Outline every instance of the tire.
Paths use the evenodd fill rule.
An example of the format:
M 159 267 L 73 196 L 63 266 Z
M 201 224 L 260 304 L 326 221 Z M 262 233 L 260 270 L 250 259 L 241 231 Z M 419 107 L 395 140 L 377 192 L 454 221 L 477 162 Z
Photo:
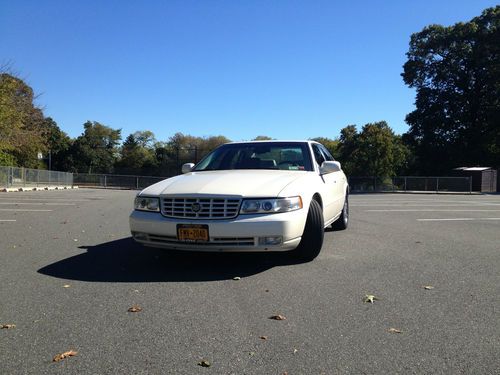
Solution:
M 346 193 L 344 204 L 341 215 L 332 225 L 333 228 L 337 230 L 344 230 L 348 228 L 349 220 L 349 209 L 348 194 Z
M 322 209 L 318 202 L 312 199 L 310 206 L 304 231 L 300 242 L 297 248 L 292 251 L 294 258 L 301 261 L 311 261 L 319 255 L 322 247 L 324 236 L 324 222 Z

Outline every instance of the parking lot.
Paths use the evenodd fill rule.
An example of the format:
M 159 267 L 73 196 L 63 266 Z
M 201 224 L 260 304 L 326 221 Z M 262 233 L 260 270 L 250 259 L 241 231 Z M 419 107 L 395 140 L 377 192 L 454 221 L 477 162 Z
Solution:
M 313 263 L 293 263 L 285 254 L 253 254 L 173 253 L 136 246 L 129 237 L 128 220 L 135 191 L 81 189 L 77 190 L 0 193 L 0 326 L 10 324 L 16 327 L 0 329 L 0 374 L 376 374 L 500 374 L 500 271 L 500 195 L 381 194 L 351 195 L 351 224 L 347 231 L 327 230 L 322 253 Z M 73 349 L 77 355 L 52 363 L 54 355 Z M 367 294 L 377 297 L 373 304 L 362 301 Z M 126 311 L 136 304 L 143 311 Z M 283 315 L 285 320 L 268 319 L 274 315 Z M 209 361 L 210 367 L 200 366 L 201 361 Z

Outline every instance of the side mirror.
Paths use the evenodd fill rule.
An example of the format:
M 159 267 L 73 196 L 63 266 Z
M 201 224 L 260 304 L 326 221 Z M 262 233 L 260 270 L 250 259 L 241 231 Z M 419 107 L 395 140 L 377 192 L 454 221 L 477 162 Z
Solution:
M 336 161 L 324 161 L 321 166 L 320 169 L 320 174 L 327 174 L 335 172 L 341 171 L 341 166 L 340 162 Z
M 183 174 L 191 172 L 191 171 L 195 164 L 193 163 L 186 163 L 182 165 L 182 172 Z

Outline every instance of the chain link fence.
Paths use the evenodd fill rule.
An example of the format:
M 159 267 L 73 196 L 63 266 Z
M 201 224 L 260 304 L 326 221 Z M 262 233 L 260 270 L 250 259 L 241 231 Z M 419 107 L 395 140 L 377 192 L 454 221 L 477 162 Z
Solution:
M 132 189 L 141 190 L 155 183 L 168 178 L 166 177 L 143 176 L 135 175 L 125 175 L 103 174 L 96 174 L 74 173 L 74 184 L 80 187 L 107 188 L 114 189 Z
M 375 177 L 372 176 L 368 177 L 349 177 L 350 190 L 354 192 L 409 192 L 413 191 L 444 192 L 461 192 L 472 193 L 472 181 L 471 177 L 431 177 L 409 176 L 399 176 L 391 178 Z
M 68 187 L 73 187 L 73 173 L 54 171 L 24 168 L 3 166 L 0 166 L 0 188 L 22 188 L 55 186 Z

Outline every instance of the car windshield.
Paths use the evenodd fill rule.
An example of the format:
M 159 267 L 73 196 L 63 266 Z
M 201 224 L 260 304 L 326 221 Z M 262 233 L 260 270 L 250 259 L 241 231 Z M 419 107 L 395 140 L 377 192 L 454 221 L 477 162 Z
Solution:
M 209 154 L 196 165 L 193 171 L 225 170 L 238 169 L 266 169 L 300 171 L 309 171 L 313 170 L 308 145 L 307 143 L 291 142 L 261 142 L 257 143 L 240 143 L 223 145 L 218 148 Z

